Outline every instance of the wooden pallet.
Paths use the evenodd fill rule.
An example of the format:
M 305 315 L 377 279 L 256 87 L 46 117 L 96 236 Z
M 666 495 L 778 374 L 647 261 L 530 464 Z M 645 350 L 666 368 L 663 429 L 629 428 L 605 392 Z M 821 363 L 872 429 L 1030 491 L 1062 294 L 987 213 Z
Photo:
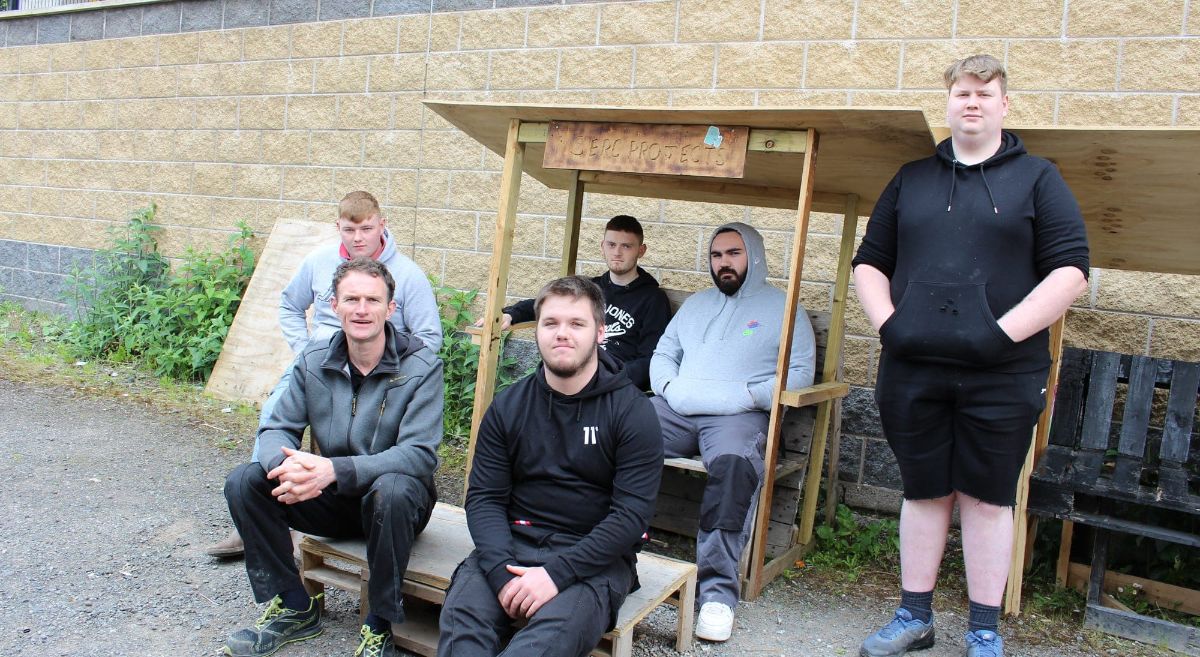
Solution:
M 1200 656 L 1200 629 L 1148 617 L 1104 604 L 1108 540 L 1112 532 L 1131 534 L 1200 548 L 1200 534 L 1158 525 L 1146 520 L 1145 511 L 1152 508 L 1184 516 L 1200 516 L 1200 497 L 1192 470 L 1200 439 L 1193 429 L 1200 378 L 1200 364 L 1069 348 L 1063 351 L 1050 440 L 1031 476 L 1028 504 L 1031 512 L 1093 527 L 1094 537 L 1085 626 L 1128 638 L 1166 646 L 1189 655 Z M 1162 414 L 1161 428 L 1152 426 L 1152 416 Z M 1065 543 L 1059 560 L 1069 559 L 1069 545 Z
M 463 509 L 438 502 L 427 526 L 414 543 L 402 589 L 405 599 L 406 622 L 393 627 L 394 643 L 403 649 L 428 657 L 436 656 L 438 637 L 438 613 L 456 567 L 473 549 Z M 696 568 L 693 564 L 642 552 L 637 565 L 640 588 L 628 596 L 619 611 L 616 626 L 604 636 L 592 654 L 599 657 L 629 657 L 632 653 L 635 626 L 661 603 L 677 607 L 676 649 L 682 653 L 691 647 L 696 584 Z M 360 595 L 360 616 L 367 614 L 367 585 L 370 575 L 367 567 L 365 542 L 356 539 L 340 540 L 306 536 L 300 543 L 302 581 L 313 595 L 330 586 Z

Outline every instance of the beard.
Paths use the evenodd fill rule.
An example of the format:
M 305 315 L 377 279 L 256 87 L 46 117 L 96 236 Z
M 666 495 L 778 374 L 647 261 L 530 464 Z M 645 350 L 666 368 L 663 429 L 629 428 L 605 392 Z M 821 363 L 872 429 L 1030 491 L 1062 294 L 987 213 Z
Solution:
M 589 349 L 577 360 L 573 362 L 564 363 L 551 361 L 543 356 L 543 362 L 548 370 L 555 375 L 561 378 L 569 378 L 573 376 L 594 360 L 596 359 L 597 349 L 597 344 L 592 342 Z
M 744 281 L 744 277 L 733 269 L 728 267 L 725 267 L 715 273 L 714 277 L 716 285 L 721 292 L 728 296 L 734 295 L 740 288 Z M 721 278 L 725 274 L 732 274 L 733 277 L 729 279 Z

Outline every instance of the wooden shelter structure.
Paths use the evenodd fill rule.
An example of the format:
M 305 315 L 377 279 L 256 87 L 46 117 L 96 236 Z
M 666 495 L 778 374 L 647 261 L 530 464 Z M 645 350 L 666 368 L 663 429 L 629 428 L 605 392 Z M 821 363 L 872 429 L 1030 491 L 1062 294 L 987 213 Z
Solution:
M 1168 128 L 1125 128 L 1091 127 L 1032 128 L 1010 127 L 1022 138 L 1028 151 L 1055 163 L 1081 206 L 1087 230 L 1092 268 L 1194 275 L 1200 274 L 1200 162 L 1194 155 L 1200 147 L 1200 130 Z M 1051 327 L 1051 373 L 1047 388 L 1047 403 L 1038 424 L 1033 445 L 1018 484 L 1013 557 L 1004 606 L 1006 614 L 1019 614 L 1024 569 L 1032 550 L 1034 521 L 1027 513 L 1029 475 L 1047 445 L 1063 346 L 1064 316 Z M 1064 522 L 1057 580 L 1065 586 L 1069 578 L 1072 523 Z M 933 130 L 939 139 L 949 135 L 945 128 Z
M 504 159 L 483 326 L 468 463 L 473 455 L 478 426 L 493 397 L 500 344 L 500 319 L 508 285 L 517 205 L 523 172 L 550 188 L 568 191 L 561 275 L 575 274 L 584 193 L 598 193 L 788 209 L 796 211 L 775 388 L 766 444 L 766 466 L 742 589 L 745 598 L 756 598 L 763 586 L 795 561 L 811 542 L 822 463 L 831 426 L 835 428 L 828 461 L 833 474 L 837 464 L 837 425 L 841 398 L 849 391 L 841 373 L 845 309 L 858 216 L 869 214 L 880 191 L 903 163 L 932 154 L 933 141 L 923 113 L 917 109 L 887 108 L 634 108 L 492 104 L 426 101 L 426 106 Z M 825 358 L 817 367 L 819 384 L 800 390 L 787 390 L 787 364 L 797 312 L 810 210 L 844 214 Z M 788 407 L 817 406 L 798 529 L 791 534 L 788 548 L 767 562 L 765 550 L 783 414 Z

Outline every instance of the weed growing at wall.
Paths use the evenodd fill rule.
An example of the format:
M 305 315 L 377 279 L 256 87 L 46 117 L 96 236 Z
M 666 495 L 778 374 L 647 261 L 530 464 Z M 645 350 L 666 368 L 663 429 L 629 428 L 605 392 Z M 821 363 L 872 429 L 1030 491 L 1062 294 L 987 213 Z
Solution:
M 809 565 L 841 573 L 850 581 L 856 581 L 866 567 L 890 569 L 898 569 L 899 551 L 898 520 L 890 518 L 860 523 L 848 506 L 839 504 L 837 508 L 835 526 L 821 525 L 815 529 L 817 546 L 807 559 Z
M 158 252 L 155 234 L 159 229 L 153 223 L 157 210 L 154 205 L 133 212 L 127 224 L 111 231 L 113 245 L 97 253 L 92 267 L 74 272 L 70 281 L 76 316 L 60 336 L 72 356 L 83 358 L 104 358 L 118 362 L 139 362 L 159 375 L 184 380 L 204 380 L 211 372 L 254 267 L 254 254 L 249 245 L 254 233 L 242 222 L 225 251 L 218 253 L 189 249 L 173 272 L 166 259 Z
M 439 306 L 443 336 L 442 346 L 439 354 L 444 366 L 444 442 L 454 446 L 464 446 L 469 436 L 479 358 L 479 346 L 472 343 L 470 335 L 464 332 L 465 327 L 476 321 L 471 307 L 478 294 L 475 290 L 464 291 L 441 285 L 431 278 Z M 503 356 L 503 338 L 496 391 L 502 390 L 518 378 L 515 359 Z

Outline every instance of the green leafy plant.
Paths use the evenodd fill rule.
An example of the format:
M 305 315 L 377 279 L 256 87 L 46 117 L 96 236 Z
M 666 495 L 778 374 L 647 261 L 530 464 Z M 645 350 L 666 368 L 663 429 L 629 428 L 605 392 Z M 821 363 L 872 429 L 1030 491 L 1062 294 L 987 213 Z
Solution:
M 807 559 L 807 563 L 815 567 L 842 573 L 850 581 L 856 581 L 866 566 L 884 564 L 898 565 L 899 543 L 897 520 L 891 518 L 860 522 L 846 505 L 837 506 L 834 526 L 822 525 L 815 530 L 817 540 L 816 547 Z
M 243 221 L 224 252 L 216 253 L 188 249 L 175 271 L 158 251 L 155 232 L 156 205 L 134 211 L 126 225 L 112 230 L 112 246 L 97 253 L 93 266 L 73 273 L 70 284 L 77 318 L 63 331 L 62 340 L 74 357 L 104 358 L 118 362 L 139 362 L 161 375 L 183 380 L 204 380 L 212 370 L 255 265 L 254 253 L 249 244 L 254 234 Z
M 444 374 L 444 445 L 464 446 L 469 435 L 478 370 L 479 347 L 464 330 L 476 320 L 472 307 L 478 295 L 477 290 L 462 290 L 442 285 L 431 277 L 439 307 L 444 341 L 438 355 L 443 360 Z M 502 338 L 496 392 L 502 390 L 518 378 L 516 359 L 504 355 L 504 345 L 506 338 Z

